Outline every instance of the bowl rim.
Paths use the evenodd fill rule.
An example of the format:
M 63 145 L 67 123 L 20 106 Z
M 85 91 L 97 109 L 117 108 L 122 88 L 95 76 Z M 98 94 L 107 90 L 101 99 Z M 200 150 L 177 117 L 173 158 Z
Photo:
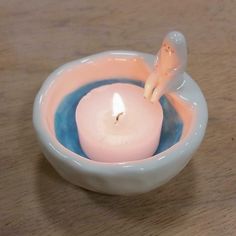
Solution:
M 33 108 L 33 125 L 41 145 L 55 157 L 58 158 L 67 165 L 72 165 L 77 168 L 99 174 L 103 173 L 112 174 L 121 174 L 129 172 L 133 172 L 148 171 L 152 169 L 160 168 L 173 162 L 180 161 L 183 155 L 187 154 L 191 155 L 195 151 L 202 141 L 206 128 L 208 117 L 208 113 L 206 101 L 199 87 L 186 72 L 185 75 L 185 79 L 189 82 L 191 87 L 194 89 L 194 93 L 187 93 L 187 98 L 180 92 L 178 92 L 178 96 L 186 100 L 192 104 L 196 110 L 196 116 L 192 124 L 190 132 L 182 139 L 168 149 L 154 156 L 145 159 L 133 161 L 114 163 L 100 162 L 85 158 L 67 149 L 55 139 L 54 140 L 44 126 L 40 113 L 40 109 L 43 97 L 50 86 L 60 73 L 67 69 L 76 65 L 107 56 L 130 57 L 134 57 L 134 56 L 143 58 L 147 65 L 151 66 L 155 59 L 155 55 L 134 51 L 116 50 L 114 51 L 107 51 L 99 53 L 80 59 L 74 60 L 63 65 L 54 70 L 43 83 L 35 98 Z

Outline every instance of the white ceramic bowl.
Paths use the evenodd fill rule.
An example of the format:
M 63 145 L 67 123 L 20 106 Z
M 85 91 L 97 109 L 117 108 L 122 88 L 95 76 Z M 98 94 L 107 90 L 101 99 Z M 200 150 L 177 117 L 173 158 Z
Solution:
M 179 142 L 168 149 L 152 157 L 142 160 L 123 163 L 105 163 L 93 161 L 85 158 L 69 150 L 59 143 L 55 136 L 54 125 L 54 114 L 59 104 L 63 97 L 71 92 L 76 88 L 93 81 L 100 79 L 116 77 L 128 77 L 140 80 L 145 80 L 151 69 L 155 58 L 153 55 L 143 53 L 128 51 L 107 51 L 65 64 L 52 73 L 43 84 L 35 99 L 33 114 L 33 122 L 42 151 L 48 160 L 60 175 L 71 183 L 93 191 L 109 194 L 127 195 L 144 193 L 154 189 L 165 183 L 175 176 L 185 167 L 200 144 L 204 135 L 208 118 L 207 105 L 203 95 L 197 84 L 186 73 L 183 87 L 177 91 L 167 95 L 168 99 L 178 112 L 183 121 L 183 132 Z

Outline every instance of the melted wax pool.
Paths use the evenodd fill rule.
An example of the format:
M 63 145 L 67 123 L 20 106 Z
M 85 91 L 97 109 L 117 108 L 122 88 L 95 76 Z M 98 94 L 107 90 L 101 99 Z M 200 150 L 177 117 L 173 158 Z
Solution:
M 111 79 L 107 80 L 102 80 L 93 82 L 85 85 L 77 89 L 63 98 L 56 111 L 54 123 L 55 133 L 58 140 L 62 145 L 73 152 L 78 154 L 83 157 L 88 158 L 81 148 L 80 141 L 78 135 L 77 127 L 75 118 L 75 114 L 76 108 L 78 104 L 82 98 L 84 96 L 93 89 L 101 86 L 116 83 L 128 83 L 133 84 L 140 87 L 144 87 L 144 83 L 138 80 L 120 79 Z M 160 139 L 159 145 L 153 155 L 155 155 L 169 148 L 178 142 L 182 134 L 183 127 L 183 123 L 181 119 L 175 109 L 164 95 L 160 100 L 161 105 L 163 110 L 163 121 Z

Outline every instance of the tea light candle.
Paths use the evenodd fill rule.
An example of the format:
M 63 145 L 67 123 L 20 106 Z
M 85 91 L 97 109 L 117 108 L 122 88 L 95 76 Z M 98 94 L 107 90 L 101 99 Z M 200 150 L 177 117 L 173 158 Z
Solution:
M 157 148 L 159 143 L 160 136 L 163 118 L 163 113 L 162 108 L 159 102 L 152 103 L 143 97 L 143 89 L 135 85 L 120 83 L 107 85 L 94 89 L 82 98 L 77 107 L 76 112 L 76 122 L 81 145 L 82 149 L 90 159 L 103 162 L 123 162 L 143 159 L 152 156 Z

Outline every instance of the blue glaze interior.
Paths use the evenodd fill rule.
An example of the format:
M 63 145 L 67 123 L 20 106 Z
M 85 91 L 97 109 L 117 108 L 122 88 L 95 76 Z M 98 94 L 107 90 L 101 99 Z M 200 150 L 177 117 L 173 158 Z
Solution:
M 98 87 L 105 85 L 116 83 L 128 83 L 133 84 L 137 86 L 144 87 L 144 83 L 142 81 L 119 78 L 120 79 L 113 79 L 96 81 L 85 85 L 77 89 L 71 93 L 64 97 L 64 98 L 59 105 L 56 111 L 54 119 L 54 123 L 55 133 L 58 140 L 61 144 L 70 150 L 84 157 L 88 158 L 82 149 L 80 143 L 77 131 L 77 127 L 75 117 L 75 113 L 77 105 L 82 98 L 84 96 L 91 90 Z M 154 155 L 159 153 L 169 148 L 173 145 L 178 142 L 181 136 L 183 128 L 183 123 L 180 117 L 174 108 L 164 95 L 160 100 L 163 110 L 163 121 L 159 145 L 155 151 Z

